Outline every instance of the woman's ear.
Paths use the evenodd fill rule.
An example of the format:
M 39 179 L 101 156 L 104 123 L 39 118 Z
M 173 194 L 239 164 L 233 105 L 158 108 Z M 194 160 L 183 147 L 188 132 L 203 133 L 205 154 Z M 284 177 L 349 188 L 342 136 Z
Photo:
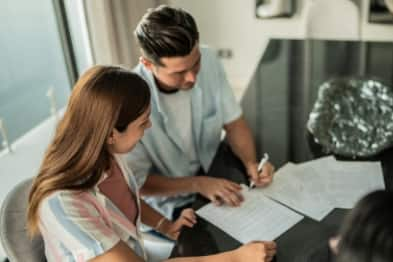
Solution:
M 108 145 L 113 145 L 115 142 L 115 134 L 116 130 L 114 129 L 113 129 L 110 134 L 106 141 Z

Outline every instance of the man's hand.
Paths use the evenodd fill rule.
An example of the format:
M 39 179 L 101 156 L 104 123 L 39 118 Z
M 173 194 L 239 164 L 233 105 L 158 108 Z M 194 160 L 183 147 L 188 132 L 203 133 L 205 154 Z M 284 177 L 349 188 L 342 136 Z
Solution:
M 274 173 L 274 167 L 270 162 L 266 162 L 263 166 L 262 170 L 259 174 L 257 170 L 258 164 L 259 163 L 252 163 L 247 165 L 246 167 L 248 176 L 250 177 L 251 181 L 253 181 L 257 187 L 264 187 L 268 185 L 272 182 Z
M 241 194 L 241 186 L 238 184 L 230 181 L 226 179 L 209 177 L 207 176 L 195 176 L 196 184 L 195 182 L 196 189 L 195 191 L 199 193 L 203 196 L 210 200 L 217 205 L 226 204 L 232 206 L 239 206 L 242 201 L 244 200 Z

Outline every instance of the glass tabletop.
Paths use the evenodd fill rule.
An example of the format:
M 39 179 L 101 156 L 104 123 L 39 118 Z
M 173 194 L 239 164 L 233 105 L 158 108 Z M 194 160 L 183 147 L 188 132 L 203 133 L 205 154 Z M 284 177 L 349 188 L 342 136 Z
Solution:
M 289 161 L 299 163 L 319 157 L 325 154 L 323 148 L 315 142 L 311 134 L 307 132 L 306 125 L 308 116 L 317 97 L 319 86 L 330 79 L 337 77 L 370 77 L 379 79 L 389 86 L 393 87 L 393 43 L 370 42 L 272 39 L 264 55 L 261 59 L 253 78 L 248 87 L 241 102 L 244 114 L 252 130 L 256 143 L 258 157 L 262 156 L 264 152 L 268 152 L 272 163 L 278 168 Z M 340 209 L 335 209 L 319 223 L 307 217 L 276 239 L 278 246 L 276 261 L 282 262 L 289 261 L 329 261 L 330 254 L 326 243 L 330 237 L 335 235 L 342 220 L 348 210 Z M 199 217 L 197 225 L 190 229 L 184 229 L 172 253 L 171 257 L 215 254 L 219 252 L 230 250 L 240 246 L 239 242 L 205 220 Z M 241 163 L 233 154 L 227 145 L 223 143 L 217 153 L 208 175 L 219 177 L 226 177 L 237 182 L 246 182 L 244 168 Z M 393 149 L 390 148 L 368 160 L 376 160 L 381 161 L 386 186 L 387 190 L 392 190 L 393 165 L 390 161 L 393 157 Z M 208 202 L 199 196 L 193 207 L 197 209 Z M 351 160 L 336 155 L 339 160 Z

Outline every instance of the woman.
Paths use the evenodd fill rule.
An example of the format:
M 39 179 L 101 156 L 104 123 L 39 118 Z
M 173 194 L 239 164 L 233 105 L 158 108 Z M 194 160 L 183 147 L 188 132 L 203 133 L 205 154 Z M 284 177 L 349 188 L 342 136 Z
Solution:
M 360 200 L 355 207 L 350 213 L 343 224 L 336 242 L 330 242 L 337 255 L 335 262 L 389 262 L 393 261 L 393 210 L 392 206 L 393 200 L 393 192 L 379 190 L 369 194 Z
M 48 148 L 38 175 L 33 183 L 29 198 L 28 217 L 28 229 L 32 236 L 41 233 L 45 243 L 45 250 L 48 261 L 120 261 L 143 261 L 147 259 L 138 229 L 141 221 L 172 239 L 176 239 L 183 226 L 192 227 L 197 221 L 192 209 L 184 210 L 179 219 L 173 222 L 168 220 L 140 200 L 136 181 L 131 171 L 124 163 L 122 154 L 129 152 L 142 137 L 145 130 L 151 126 L 149 118 L 150 110 L 150 94 L 148 86 L 138 75 L 119 67 L 107 66 L 95 66 L 81 77 L 73 89 L 65 115 L 59 124 L 53 141 Z M 190 258 L 178 258 L 169 261 L 270 261 L 275 253 L 275 244 L 271 242 L 254 242 L 232 251 L 211 256 Z

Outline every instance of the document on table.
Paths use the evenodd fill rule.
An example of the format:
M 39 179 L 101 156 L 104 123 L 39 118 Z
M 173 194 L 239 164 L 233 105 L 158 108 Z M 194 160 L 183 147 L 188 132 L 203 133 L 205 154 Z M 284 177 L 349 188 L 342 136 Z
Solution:
M 216 206 L 210 203 L 195 212 L 200 216 L 230 235 L 242 243 L 246 243 L 255 240 L 274 240 L 293 226 L 304 217 L 264 196 L 260 190 L 250 189 L 242 184 L 243 189 L 242 192 L 245 200 L 240 207 Z
M 289 207 L 318 221 L 320 221 L 330 212 L 335 208 L 327 196 L 328 191 L 327 186 L 321 178 L 321 177 L 314 175 L 309 175 L 309 172 L 304 172 L 304 170 L 299 170 L 296 164 L 288 163 L 276 172 L 273 183 L 266 188 L 258 189 L 271 198 Z
M 289 163 L 284 166 L 276 172 L 273 183 L 268 187 L 264 189 L 260 189 L 264 194 L 277 201 L 291 208 L 316 220 L 320 221 L 331 211 L 336 207 L 345 208 L 352 208 L 361 197 L 374 190 L 384 188 L 384 184 L 382 170 L 379 162 L 347 161 L 337 161 L 334 157 L 330 156 L 314 160 L 297 165 Z
M 324 181 L 329 189 L 328 196 L 335 207 L 344 208 L 353 208 L 357 201 L 368 193 L 380 189 L 385 189 L 383 174 L 380 162 L 360 161 L 338 161 L 331 157 L 326 157 L 325 159 L 313 163 L 312 167 L 316 172 L 323 173 Z M 307 163 L 302 165 L 307 165 Z
M 243 189 L 245 200 L 240 207 L 216 206 L 209 204 L 198 210 L 196 213 L 243 243 L 255 240 L 274 240 L 302 219 L 302 216 L 292 211 L 291 209 L 320 221 L 336 207 L 345 208 L 352 208 L 359 199 L 371 191 L 385 188 L 382 170 L 379 162 L 351 161 L 337 161 L 334 157 L 329 156 L 296 165 L 291 162 L 285 165 L 276 172 L 273 183 L 266 188 Z

